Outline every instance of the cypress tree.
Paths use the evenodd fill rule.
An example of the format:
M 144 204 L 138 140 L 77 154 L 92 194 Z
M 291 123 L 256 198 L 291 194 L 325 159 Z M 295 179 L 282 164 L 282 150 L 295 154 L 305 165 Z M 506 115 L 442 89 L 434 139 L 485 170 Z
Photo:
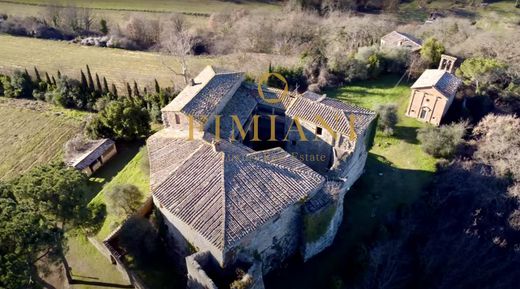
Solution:
M 103 94 L 108 94 L 109 92 L 108 84 L 106 79 L 107 78 L 103 77 Z
M 61 77 L 61 73 L 59 69 L 57 72 L 57 77 L 61 79 L 62 75 Z
M 52 84 L 56 86 L 56 81 L 53 75 L 52 77 Z
M 81 91 L 84 93 L 88 91 L 88 86 L 86 77 L 83 71 L 82 70 L 80 71 L 81 75 Z
M 86 66 L 87 71 L 88 85 L 89 91 L 91 91 L 91 92 L 95 90 L 94 83 L 89 66 L 87 64 Z
M 46 71 L 45 73 L 46 81 L 48 85 L 52 85 L 52 82 L 50 77 L 48 73 Z
M 133 84 L 134 88 L 133 89 L 134 97 L 139 98 L 140 98 L 140 94 L 137 83 L 134 79 L 134 86 Z
M 157 79 L 154 79 L 155 83 L 155 89 L 156 93 L 160 93 L 160 87 L 158 83 Z
M 118 94 L 116 86 L 113 82 L 112 85 L 112 93 L 116 100 L 118 98 Z
M 126 85 L 127 91 L 127 96 L 130 97 L 132 96 L 132 90 L 129 83 L 127 81 Z
M 36 80 L 36 84 L 37 82 L 38 84 L 42 81 L 41 80 L 40 74 L 37 68 L 35 66 L 34 68 Z
M 32 82 L 32 79 L 30 75 L 27 70 L 26 68 L 24 71 L 24 72 L 23 76 L 28 80 Z
M 102 92 L 102 88 L 100 79 L 97 73 L 95 74 L 96 78 L 96 85 L 97 85 L 96 89 L 99 94 L 103 93 Z

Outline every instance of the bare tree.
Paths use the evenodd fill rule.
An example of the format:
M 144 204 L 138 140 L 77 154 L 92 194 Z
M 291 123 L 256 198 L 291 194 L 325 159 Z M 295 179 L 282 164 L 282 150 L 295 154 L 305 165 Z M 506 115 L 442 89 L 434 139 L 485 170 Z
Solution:
M 45 5 L 44 16 L 45 20 L 55 27 L 57 28 L 61 25 L 63 14 L 63 8 L 55 5 L 47 5 L 46 7 Z
M 95 16 L 92 9 L 88 8 L 81 8 L 80 15 L 80 20 L 84 30 L 87 31 L 89 31 L 95 19 Z
M 189 81 L 189 73 L 187 61 L 187 58 L 191 51 L 194 41 L 194 37 L 190 32 L 187 23 L 182 15 L 172 14 L 169 20 L 162 29 L 161 42 L 163 49 L 168 54 L 177 57 L 181 66 L 181 72 L 179 72 L 163 62 L 166 67 L 176 75 L 179 75 L 183 77 L 186 85 Z
M 79 31 L 81 26 L 80 23 L 80 16 L 78 12 L 78 8 L 74 6 L 69 6 L 65 8 L 64 7 L 63 16 L 63 23 L 65 26 L 67 28 L 74 32 L 75 32 Z

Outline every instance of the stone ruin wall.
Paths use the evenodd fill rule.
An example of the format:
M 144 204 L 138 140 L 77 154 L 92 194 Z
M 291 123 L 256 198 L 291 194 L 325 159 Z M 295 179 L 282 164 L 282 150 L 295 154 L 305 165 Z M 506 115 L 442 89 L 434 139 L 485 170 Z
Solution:
M 318 240 L 314 240 L 309 242 L 305 241 L 302 247 L 302 254 L 305 262 L 306 261 L 324 250 L 332 244 L 338 231 L 343 219 L 344 207 L 344 199 L 347 192 L 357 179 L 360 177 L 364 170 L 364 168 L 368 154 L 365 147 L 364 143 L 359 144 L 359 142 L 364 141 L 364 139 L 359 139 L 357 149 L 353 153 L 352 157 L 345 166 L 344 172 L 347 172 L 346 177 L 347 178 L 340 191 L 338 196 L 330 205 L 308 215 L 305 217 L 312 218 L 318 218 L 323 216 L 329 210 L 333 207 L 334 213 L 330 221 L 326 231 Z

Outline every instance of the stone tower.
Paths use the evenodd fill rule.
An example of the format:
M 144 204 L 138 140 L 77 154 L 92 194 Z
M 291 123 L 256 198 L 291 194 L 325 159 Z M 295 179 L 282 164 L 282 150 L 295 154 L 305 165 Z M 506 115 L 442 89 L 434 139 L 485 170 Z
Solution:
M 457 60 L 457 58 L 455 57 L 443 54 L 442 54 L 438 69 L 446 71 L 452 74 L 453 74 L 454 70 L 455 63 Z

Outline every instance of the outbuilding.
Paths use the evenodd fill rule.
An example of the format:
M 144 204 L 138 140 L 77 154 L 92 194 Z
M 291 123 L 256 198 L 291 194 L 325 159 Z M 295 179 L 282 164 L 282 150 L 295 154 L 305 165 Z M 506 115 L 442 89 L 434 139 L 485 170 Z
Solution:
M 96 171 L 101 167 L 115 155 L 117 154 L 115 142 L 109 139 L 99 139 L 90 141 L 82 147 L 82 150 L 77 153 L 70 156 L 66 161 L 67 164 L 83 172 L 88 176 L 92 175 Z

